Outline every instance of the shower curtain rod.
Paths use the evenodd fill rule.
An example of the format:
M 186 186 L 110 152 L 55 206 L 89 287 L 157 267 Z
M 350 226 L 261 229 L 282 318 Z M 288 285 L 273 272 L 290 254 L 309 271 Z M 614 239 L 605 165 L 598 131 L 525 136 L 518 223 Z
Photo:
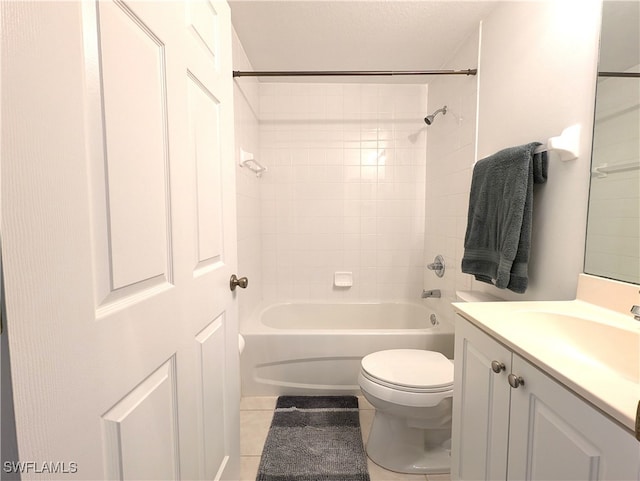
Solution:
M 602 72 L 598 72 L 598 76 L 601 77 L 612 77 L 633 78 L 640 78 L 640 73 L 634 72 L 620 72 L 604 71 L 600 71 Z
M 395 71 L 256 71 L 252 72 L 246 71 L 233 71 L 233 77 L 266 77 L 289 76 L 401 76 L 424 75 L 477 75 L 477 69 L 467 69 L 463 70 L 421 70 L 411 71 L 407 70 Z

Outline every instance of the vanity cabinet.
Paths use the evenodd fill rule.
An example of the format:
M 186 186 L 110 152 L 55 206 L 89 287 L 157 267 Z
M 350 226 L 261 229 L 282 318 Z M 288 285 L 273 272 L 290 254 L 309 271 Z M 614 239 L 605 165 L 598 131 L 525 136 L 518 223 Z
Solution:
M 527 361 L 464 319 L 458 316 L 456 324 L 452 449 L 452 480 L 640 480 L 640 443 L 628 432 L 595 408 Z

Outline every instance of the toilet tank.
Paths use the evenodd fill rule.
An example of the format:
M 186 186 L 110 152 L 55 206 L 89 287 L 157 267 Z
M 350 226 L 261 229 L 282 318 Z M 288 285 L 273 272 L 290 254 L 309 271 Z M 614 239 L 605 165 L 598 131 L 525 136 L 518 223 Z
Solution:
M 498 297 L 488 293 L 480 291 L 456 291 L 456 302 L 488 302 L 503 301 L 505 300 Z

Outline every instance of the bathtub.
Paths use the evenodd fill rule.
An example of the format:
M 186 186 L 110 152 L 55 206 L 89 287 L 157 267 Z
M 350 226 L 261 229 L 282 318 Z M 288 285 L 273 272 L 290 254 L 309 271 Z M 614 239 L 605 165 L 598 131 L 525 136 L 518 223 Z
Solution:
M 453 358 L 453 327 L 451 322 L 439 322 L 433 326 L 430 318 L 433 312 L 422 305 L 410 303 L 374 303 L 342 304 L 286 303 L 259 308 L 240 328 L 246 346 L 241 356 L 242 396 L 337 394 L 360 394 L 357 380 L 362 357 L 376 351 L 399 348 L 425 349 L 441 352 L 449 358 Z

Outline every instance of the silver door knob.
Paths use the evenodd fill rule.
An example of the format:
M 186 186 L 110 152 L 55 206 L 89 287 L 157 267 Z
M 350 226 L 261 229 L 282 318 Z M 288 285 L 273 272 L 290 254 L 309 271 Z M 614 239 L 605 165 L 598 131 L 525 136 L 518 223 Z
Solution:
M 505 364 L 499 361 L 495 360 L 494 359 L 491 363 L 491 368 L 493 372 L 498 373 L 505 370 L 506 368 Z
M 231 291 L 235 291 L 236 287 L 245 288 L 248 286 L 248 279 L 247 277 L 243 277 L 239 278 L 234 274 L 233 274 L 230 279 L 230 287 Z
M 516 375 L 512 373 L 508 375 L 508 381 L 510 385 L 514 389 L 524 385 L 525 383 L 524 379 L 520 376 L 516 376 Z

